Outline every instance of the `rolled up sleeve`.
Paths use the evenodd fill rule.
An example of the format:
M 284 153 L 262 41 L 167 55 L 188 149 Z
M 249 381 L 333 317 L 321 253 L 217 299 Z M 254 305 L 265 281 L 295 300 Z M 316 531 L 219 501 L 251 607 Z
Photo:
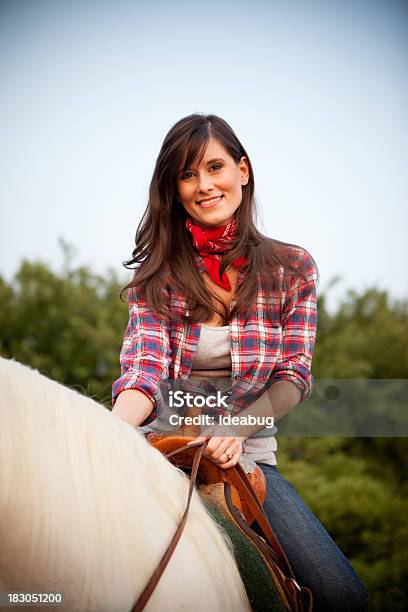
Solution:
M 314 381 L 311 371 L 312 358 L 315 343 L 317 324 L 317 269 L 311 257 L 307 251 L 302 251 L 298 269 L 305 275 L 305 280 L 298 278 L 292 285 L 288 291 L 282 316 L 282 343 L 280 355 L 271 374 L 270 384 L 274 384 L 279 381 L 286 380 L 290 381 L 298 387 L 301 393 L 300 403 L 304 401 L 310 396 Z
M 155 313 L 147 304 L 143 293 L 133 288 L 128 291 L 129 318 L 120 355 L 121 376 L 112 385 L 112 400 L 114 404 L 120 392 L 130 389 L 136 389 L 145 394 L 153 402 L 154 407 L 152 412 L 143 424 L 147 424 L 154 420 L 160 414 L 160 407 L 158 403 L 159 393 L 158 389 L 160 381 L 168 378 L 171 351 L 169 338 L 168 323 L 164 317 Z M 164 297 L 169 294 L 164 290 Z

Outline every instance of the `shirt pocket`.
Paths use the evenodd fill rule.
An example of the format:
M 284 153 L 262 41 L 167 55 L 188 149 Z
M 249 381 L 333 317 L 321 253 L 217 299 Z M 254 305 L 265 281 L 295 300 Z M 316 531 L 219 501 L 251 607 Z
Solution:
M 260 321 L 258 328 L 258 343 L 259 347 L 258 362 L 258 376 L 267 379 L 273 370 L 280 356 L 282 348 L 282 339 L 283 337 L 282 326 L 279 321 Z

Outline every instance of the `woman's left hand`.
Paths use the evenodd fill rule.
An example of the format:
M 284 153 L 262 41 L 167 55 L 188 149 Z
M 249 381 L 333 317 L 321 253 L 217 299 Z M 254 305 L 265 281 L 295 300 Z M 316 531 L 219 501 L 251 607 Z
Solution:
M 199 436 L 187 444 L 195 444 L 201 442 L 208 441 L 207 446 L 203 454 L 220 467 L 226 469 L 234 466 L 238 463 L 243 451 L 242 444 L 246 439 L 246 437 L 238 436 L 232 431 L 224 427 L 218 427 L 209 432 Z

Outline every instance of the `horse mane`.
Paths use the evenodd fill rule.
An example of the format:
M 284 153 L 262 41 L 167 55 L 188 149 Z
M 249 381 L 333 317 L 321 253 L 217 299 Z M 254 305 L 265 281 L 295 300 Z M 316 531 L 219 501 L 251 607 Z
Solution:
M 180 520 L 185 508 L 188 488 L 188 478 L 173 466 L 132 427 L 111 414 L 105 407 L 17 362 L 0 358 L 0 542 L 0 590 L 40 590 L 65 591 L 65 609 L 109 611 L 129 610 L 155 569 Z M 173 556 L 145 610 L 176 610 L 191 607 L 197 610 L 248 610 L 249 605 L 234 559 L 230 543 L 220 528 L 214 523 L 195 492 L 185 530 Z

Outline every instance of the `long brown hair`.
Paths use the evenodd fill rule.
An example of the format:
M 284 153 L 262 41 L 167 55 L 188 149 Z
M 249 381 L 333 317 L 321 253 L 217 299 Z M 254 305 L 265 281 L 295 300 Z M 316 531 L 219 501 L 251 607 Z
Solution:
M 222 318 L 224 325 L 228 323 L 238 310 L 248 315 L 253 307 L 258 288 L 259 278 L 273 290 L 282 291 L 287 289 L 279 280 L 279 267 L 296 275 L 296 253 L 301 247 L 266 237 L 255 227 L 256 209 L 254 194 L 254 176 L 249 156 L 231 128 L 223 119 L 215 115 L 192 114 L 178 121 L 170 130 L 165 138 L 158 156 L 150 185 L 148 203 L 136 233 L 135 248 L 130 259 L 123 264 L 130 269 L 135 265 L 133 279 L 123 290 L 134 287 L 142 288 L 149 306 L 158 313 L 168 317 L 168 304 L 163 303 L 163 288 L 170 282 L 180 290 L 187 300 L 190 319 L 196 322 L 209 320 L 215 311 Z M 230 312 L 220 299 L 209 290 L 197 268 L 195 260 L 197 253 L 185 225 L 188 214 L 177 198 L 177 176 L 181 168 L 185 171 L 195 162 L 200 163 L 211 136 L 215 138 L 238 164 L 243 155 L 248 159 L 249 181 L 242 189 L 242 200 L 235 214 L 238 228 L 238 236 L 222 259 L 221 274 L 238 256 L 244 256 L 247 260 L 244 280 L 236 291 L 234 308 Z

